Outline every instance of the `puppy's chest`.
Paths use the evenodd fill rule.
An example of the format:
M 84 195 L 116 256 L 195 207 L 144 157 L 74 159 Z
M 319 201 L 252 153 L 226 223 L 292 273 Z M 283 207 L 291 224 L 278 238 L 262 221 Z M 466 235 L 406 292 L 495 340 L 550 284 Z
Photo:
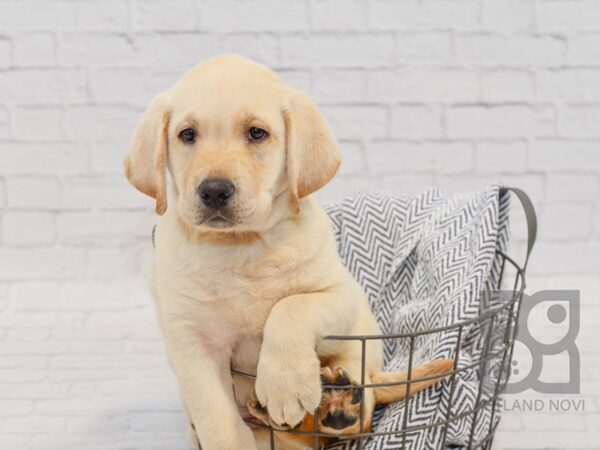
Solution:
M 294 293 L 302 291 L 303 282 L 306 277 L 301 268 L 296 262 L 287 261 L 276 254 L 261 258 L 254 258 L 240 261 L 221 256 L 213 259 L 210 263 L 204 263 L 188 276 L 194 280 L 192 290 L 199 303 L 220 321 L 226 322 L 236 330 L 245 334 L 260 334 L 272 307 L 280 300 Z

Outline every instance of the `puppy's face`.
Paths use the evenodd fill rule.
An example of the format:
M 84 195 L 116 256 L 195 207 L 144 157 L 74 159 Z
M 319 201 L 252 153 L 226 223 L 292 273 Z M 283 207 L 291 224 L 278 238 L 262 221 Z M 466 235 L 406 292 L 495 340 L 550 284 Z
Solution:
M 157 199 L 157 210 L 161 215 L 166 209 L 166 172 L 170 173 L 175 194 L 177 212 L 187 226 L 200 231 L 262 231 L 271 225 L 276 206 L 286 205 L 291 211 L 297 211 L 300 199 L 324 185 L 335 173 L 339 164 L 339 152 L 325 122 L 312 101 L 305 95 L 286 86 L 277 75 L 262 66 L 240 57 L 227 55 L 214 58 L 192 69 L 168 91 L 158 96 L 151 104 L 137 127 L 130 152 L 125 161 L 126 174 L 133 186 Z
M 261 73 L 230 73 L 216 68 L 185 79 L 174 90 L 172 97 L 173 108 L 168 129 L 169 165 L 178 194 L 177 207 L 180 215 L 188 226 L 203 228 L 222 229 L 234 227 L 246 229 L 260 226 L 266 219 L 274 199 L 286 189 L 285 164 L 285 126 L 282 111 L 284 97 L 281 86 Z

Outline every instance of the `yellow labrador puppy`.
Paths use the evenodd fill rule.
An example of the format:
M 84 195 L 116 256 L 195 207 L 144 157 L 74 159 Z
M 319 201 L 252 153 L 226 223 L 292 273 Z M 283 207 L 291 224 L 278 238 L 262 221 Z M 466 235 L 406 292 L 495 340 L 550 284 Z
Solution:
M 161 216 L 156 229 L 156 248 L 151 285 L 172 366 L 178 379 L 186 411 L 204 450 L 253 450 L 269 446 L 265 430 L 251 430 L 239 411 L 249 402 L 255 415 L 277 425 L 296 427 L 321 408 L 319 429 L 337 434 L 358 431 L 357 396 L 349 401 L 322 402 L 321 371 L 327 381 L 360 380 L 360 343 L 349 341 L 329 341 L 320 339 L 329 334 L 380 334 L 363 292 L 340 262 L 327 216 L 311 195 L 335 175 L 340 162 L 338 147 L 322 115 L 307 95 L 289 87 L 268 68 L 235 55 L 221 55 L 200 64 L 185 74 L 174 86 L 154 99 L 139 122 L 125 164 L 126 178 L 139 190 L 156 199 L 156 211 Z M 381 374 L 382 354 L 378 341 L 368 342 L 366 383 L 405 379 L 407 374 Z M 365 428 L 369 427 L 376 400 L 384 402 L 403 397 L 406 386 L 364 391 Z M 305 443 L 278 432 L 278 449 L 301 448 Z M 444 373 L 451 363 L 442 360 L 421 368 L 419 374 Z M 231 375 L 230 367 L 256 374 L 256 383 Z M 411 393 L 435 382 L 431 381 L 414 385 Z

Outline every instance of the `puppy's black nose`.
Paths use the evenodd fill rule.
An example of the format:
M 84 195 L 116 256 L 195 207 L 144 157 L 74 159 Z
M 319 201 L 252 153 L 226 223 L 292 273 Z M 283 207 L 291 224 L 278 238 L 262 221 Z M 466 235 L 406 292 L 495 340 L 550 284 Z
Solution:
M 198 186 L 198 194 L 203 204 L 209 208 L 218 209 L 226 206 L 229 200 L 233 195 L 235 191 L 234 185 L 228 180 L 224 178 L 207 178 Z

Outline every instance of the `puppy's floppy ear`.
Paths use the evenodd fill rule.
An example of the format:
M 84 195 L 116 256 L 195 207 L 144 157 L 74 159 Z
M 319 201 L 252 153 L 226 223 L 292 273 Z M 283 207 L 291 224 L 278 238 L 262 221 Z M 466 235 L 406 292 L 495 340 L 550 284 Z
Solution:
M 290 203 L 295 211 L 299 211 L 299 200 L 324 186 L 336 173 L 340 163 L 340 154 L 339 149 L 326 121 L 313 101 L 305 93 L 293 90 L 289 100 L 289 106 L 284 112 L 284 119 L 286 127 L 287 171 L 290 193 Z
M 170 114 L 168 106 L 168 95 L 165 91 L 154 98 L 142 116 L 135 129 L 130 149 L 124 161 L 125 174 L 130 183 L 138 190 L 156 199 L 156 212 L 161 215 L 165 212 L 167 207 L 166 188 L 166 170 L 168 150 L 168 127 L 170 119 Z

